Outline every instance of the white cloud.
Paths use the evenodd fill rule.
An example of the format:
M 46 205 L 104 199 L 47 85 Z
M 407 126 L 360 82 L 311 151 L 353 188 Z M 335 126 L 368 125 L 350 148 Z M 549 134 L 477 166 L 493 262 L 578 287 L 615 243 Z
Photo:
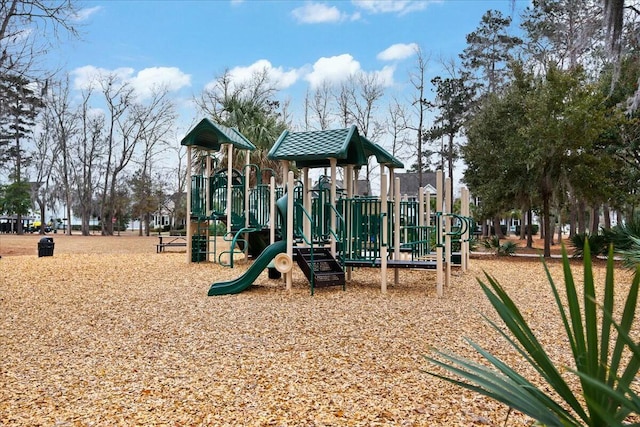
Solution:
M 257 75 L 266 72 L 270 82 L 277 89 L 285 89 L 293 85 L 300 78 L 300 72 L 295 69 L 286 71 L 281 67 L 274 67 L 271 62 L 265 59 L 261 59 L 248 66 L 244 67 L 235 67 L 229 70 L 229 75 L 233 83 L 239 85 L 243 83 L 249 82 Z M 208 83 L 205 87 L 206 90 L 213 90 L 217 85 L 217 81 L 215 80 Z
M 395 13 L 401 15 L 426 9 L 429 3 L 434 3 L 434 1 L 422 0 L 386 0 L 382 1 L 378 0 L 352 0 L 352 3 L 358 7 L 370 13 L 378 14 L 379 13 Z
M 191 76 L 182 72 L 178 67 L 151 67 L 139 71 L 137 75 L 128 80 L 140 98 L 145 98 L 150 97 L 155 89 L 165 88 L 170 92 L 175 92 L 183 88 L 191 85 Z
M 389 61 L 400 60 L 405 59 L 413 55 L 417 52 L 418 46 L 416 43 L 411 43 L 409 44 L 395 44 L 389 47 L 377 55 L 377 59 L 384 61 Z
M 294 18 L 300 23 L 306 24 L 310 24 L 339 22 L 348 18 L 348 16 L 340 11 L 337 7 L 319 3 L 310 2 L 302 6 L 294 9 L 291 13 Z
M 322 57 L 313 64 L 313 69 L 305 78 L 310 84 L 312 88 L 317 88 L 325 82 L 334 83 L 339 83 L 346 80 L 352 75 L 360 71 L 361 69 L 360 63 L 353 58 L 349 53 L 331 57 Z
M 315 89 L 326 83 L 333 85 L 338 85 L 352 77 L 358 75 L 372 76 L 384 87 L 389 87 L 394 85 L 394 74 L 396 69 L 395 65 L 384 66 L 381 70 L 367 71 L 362 70 L 360 63 L 349 54 L 344 54 L 328 58 L 324 57 L 320 58 L 313 64 L 312 69 L 304 78 L 309 82 L 311 89 Z
M 70 72 L 73 77 L 73 89 L 80 90 L 87 89 L 91 87 L 95 87 L 99 80 L 109 75 L 113 75 L 116 76 L 117 80 L 124 81 L 130 78 L 135 70 L 131 68 L 119 68 L 112 70 L 97 67 L 90 65 L 77 68 Z
M 165 88 L 171 92 L 177 91 L 184 87 L 190 86 L 191 82 L 191 76 L 182 72 L 181 70 L 175 67 L 152 67 L 141 70 L 136 74 L 134 68 L 119 68 L 110 70 L 89 65 L 74 70 L 70 73 L 73 77 L 73 88 L 79 90 L 86 89 L 92 86 L 96 87 L 100 80 L 108 76 L 114 76 L 116 81 L 122 84 L 129 84 L 134 90 L 139 99 L 144 99 L 148 97 L 152 94 L 154 89 Z
M 93 15 L 102 9 L 102 7 L 100 6 L 94 6 L 96 7 L 86 8 L 81 9 L 73 16 L 73 20 L 77 22 L 82 22 L 87 20 Z
M 372 72 L 376 75 L 378 81 L 382 86 L 387 87 L 391 87 L 394 83 L 394 78 L 393 78 L 396 67 L 394 66 L 386 66 L 381 70 Z

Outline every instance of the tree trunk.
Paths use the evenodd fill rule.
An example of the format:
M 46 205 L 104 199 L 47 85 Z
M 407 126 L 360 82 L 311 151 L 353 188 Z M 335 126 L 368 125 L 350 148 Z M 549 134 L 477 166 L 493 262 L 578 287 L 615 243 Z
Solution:
M 608 204 L 604 204 L 603 207 L 604 224 L 604 228 L 608 230 L 611 228 L 611 213 Z
M 570 210 L 569 223 L 569 237 L 571 238 L 575 236 L 576 234 L 577 211 L 577 207 L 575 203 L 572 203 L 571 206 Z
M 520 240 L 525 240 L 526 238 L 526 226 L 527 216 L 528 206 L 524 205 L 521 208 L 522 215 L 521 216 L 520 227 L 520 231 L 519 236 Z
M 90 235 L 90 217 L 84 212 L 83 212 L 81 220 L 81 232 L 83 236 L 87 236 Z
M 562 218 L 562 210 L 559 206 L 558 209 L 558 217 L 557 215 L 558 221 L 558 238 L 557 242 L 559 245 L 562 244 L 562 223 L 563 225 Z
M 550 232 L 551 228 L 550 209 L 550 195 L 544 193 L 543 198 L 543 225 L 542 229 L 544 230 L 544 246 L 543 255 L 545 258 L 549 258 L 551 254 L 551 250 L 552 232 Z
M 151 217 L 150 213 L 146 213 L 144 216 L 145 230 L 145 236 L 149 236 L 150 234 L 150 217 Z M 162 225 L 159 226 L 162 227 Z
M 70 192 L 67 192 L 67 202 L 66 209 L 67 225 L 67 229 L 66 234 L 70 236 L 72 235 L 72 214 L 70 196 Z
M 586 231 L 585 205 L 584 201 L 579 201 L 577 207 L 577 219 L 578 225 L 577 230 L 578 234 L 584 234 Z
M 599 231 L 599 207 L 598 205 L 593 207 L 591 214 L 591 234 L 593 235 L 597 235 Z
M 562 217 L 560 213 L 558 213 L 558 223 L 557 242 L 558 244 L 562 244 L 562 227 L 563 229 Z
M 527 248 L 533 248 L 533 213 L 532 209 L 529 208 L 527 211 Z
M 500 219 L 499 215 L 496 215 L 493 220 L 494 224 L 494 231 L 496 236 L 500 239 L 506 238 L 501 228 Z
M 506 225 L 506 230 L 505 237 L 511 236 L 510 235 L 510 229 L 512 222 L 512 218 L 509 218 L 511 217 L 507 215 L 504 217 Z
M 45 234 L 45 227 L 46 223 L 45 212 L 45 204 L 43 203 L 39 203 L 40 216 L 41 220 L 41 224 L 39 232 L 41 235 Z

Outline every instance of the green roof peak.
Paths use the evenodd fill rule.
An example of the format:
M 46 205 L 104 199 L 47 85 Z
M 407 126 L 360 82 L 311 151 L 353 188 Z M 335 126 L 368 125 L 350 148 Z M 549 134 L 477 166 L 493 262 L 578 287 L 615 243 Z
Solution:
M 232 128 L 216 123 L 207 118 L 203 118 L 182 140 L 180 145 L 189 146 L 194 146 L 215 151 L 219 151 L 222 144 L 231 144 L 236 148 L 252 151 L 256 149 L 255 145 L 250 142 L 237 128 Z

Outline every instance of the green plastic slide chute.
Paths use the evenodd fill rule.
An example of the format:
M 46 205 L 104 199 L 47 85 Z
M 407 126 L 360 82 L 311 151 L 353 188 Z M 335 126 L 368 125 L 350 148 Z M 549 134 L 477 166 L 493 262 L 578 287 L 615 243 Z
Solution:
M 286 240 L 280 240 L 266 247 L 245 273 L 234 280 L 213 283 L 208 292 L 208 296 L 235 294 L 243 291 L 253 284 L 261 273 L 278 254 L 286 252 L 287 248 L 287 244 Z M 283 226 L 283 236 L 286 236 L 286 216 L 287 196 L 286 194 L 276 202 Z M 275 224 L 270 225 L 275 227 Z
M 234 294 L 241 292 L 251 286 L 264 269 L 268 267 L 269 263 L 279 254 L 285 252 L 287 247 L 286 241 L 282 240 L 268 246 L 243 275 L 235 279 L 228 281 L 213 283 L 208 292 L 208 296 Z

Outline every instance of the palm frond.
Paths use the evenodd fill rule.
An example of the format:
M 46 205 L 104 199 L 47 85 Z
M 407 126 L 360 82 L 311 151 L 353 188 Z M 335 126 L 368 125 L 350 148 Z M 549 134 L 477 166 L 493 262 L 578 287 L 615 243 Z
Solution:
M 571 388 L 534 334 L 514 302 L 496 280 L 485 272 L 486 282 L 479 280 L 480 286 L 507 329 L 507 331 L 485 316 L 485 320 L 536 370 L 555 393 L 553 397 L 544 392 L 499 359 L 472 341 L 466 341 L 491 366 L 487 366 L 450 354 L 434 350 L 435 357 L 424 357 L 432 363 L 453 373 L 455 377 L 429 372 L 432 375 L 499 401 L 528 415 L 546 425 L 585 425 L 589 426 L 622 425 L 629 413 L 639 413 L 640 399 L 631 386 L 640 368 L 640 346 L 634 342 L 630 335 L 637 307 L 640 284 L 640 266 L 629 290 L 619 324 L 614 319 L 614 275 L 613 248 L 609 248 L 603 300 L 600 306 L 597 301 L 589 240 L 585 240 L 584 248 L 583 293 L 580 299 L 566 250 L 563 246 L 563 267 L 566 301 L 562 298 L 546 264 L 542 261 L 573 355 L 575 368 L 568 370 L 580 379 L 581 391 Z M 603 313 L 602 322 L 598 323 L 598 309 Z M 631 358 L 625 357 L 630 352 Z

